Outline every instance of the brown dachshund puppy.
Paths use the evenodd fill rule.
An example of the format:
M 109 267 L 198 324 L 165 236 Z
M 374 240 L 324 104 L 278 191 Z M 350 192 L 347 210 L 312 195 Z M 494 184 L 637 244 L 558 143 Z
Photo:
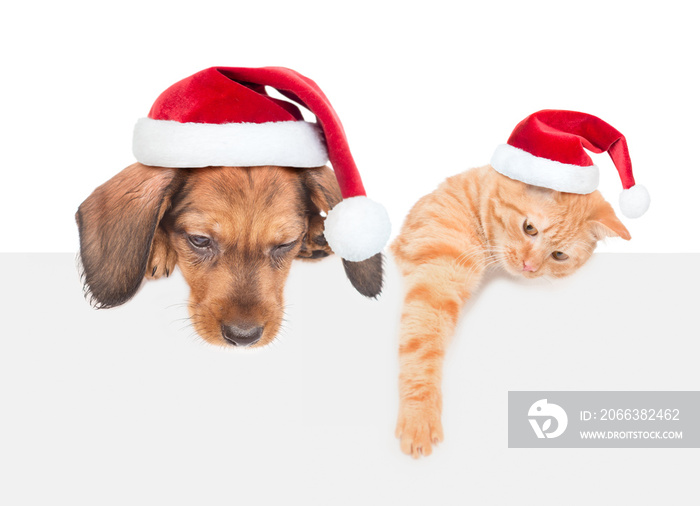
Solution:
M 135 163 L 96 189 L 83 203 L 76 214 L 80 235 L 80 254 L 86 291 L 95 307 L 106 308 L 122 304 L 134 296 L 144 278 L 152 279 L 167 276 L 178 266 L 190 287 L 189 313 L 196 332 L 209 343 L 241 346 L 264 346 L 275 338 L 283 317 L 283 288 L 293 259 L 319 259 L 332 253 L 323 236 L 324 214 L 342 199 L 334 173 L 327 167 L 301 169 L 274 167 L 215 167 L 191 169 L 175 169 L 151 167 Z M 343 262 L 348 278 L 359 292 L 370 297 L 378 296 L 382 286 L 382 256 L 378 254 L 362 262 Z

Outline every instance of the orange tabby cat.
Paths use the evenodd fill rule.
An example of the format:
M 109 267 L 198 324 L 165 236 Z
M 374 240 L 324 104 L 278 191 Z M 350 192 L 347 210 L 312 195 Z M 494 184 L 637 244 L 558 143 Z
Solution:
M 486 269 L 491 265 L 500 266 L 512 275 L 533 278 L 541 276 L 562 277 L 573 273 L 589 259 L 598 241 L 607 236 L 630 240 L 630 234 L 598 191 L 585 195 L 564 193 L 528 185 L 499 174 L 490 166 L 483 166 L 449 178 L 432 193 L 420 199 L 410 212 L 391 249 L 405 279 L 406 291 L 401 323 L 400 349 L 400 404 L 396 434 L 400 438 L 402 451 L 416 457 L 432 453 L 431 445 L 443 440 L 441 420 L 441 372 L 446 345 L 455 328 L 461 308 L 477 287 Z

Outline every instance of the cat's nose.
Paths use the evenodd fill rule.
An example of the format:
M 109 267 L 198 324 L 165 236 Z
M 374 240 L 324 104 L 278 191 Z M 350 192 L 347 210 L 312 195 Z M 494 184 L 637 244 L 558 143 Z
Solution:
M 535 272 L 538 268 L 539 266 L 534 264 L 532 261 L 523 261 L 523 268 L 522 270 L 526 272 Z

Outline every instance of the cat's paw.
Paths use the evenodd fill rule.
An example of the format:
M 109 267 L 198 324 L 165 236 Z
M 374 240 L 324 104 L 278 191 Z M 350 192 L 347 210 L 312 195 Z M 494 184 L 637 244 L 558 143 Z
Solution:
M 432 445 L 436 444 L 444 439 L 441 421 L 440 412 L 437 408 L 421 404 L 404 406 L 400 407 L 396 431 L 396 435 L 400 440 L 401 450 L 406 454 L 418 459 L 421 455 L 426 456 L 432 454 Z

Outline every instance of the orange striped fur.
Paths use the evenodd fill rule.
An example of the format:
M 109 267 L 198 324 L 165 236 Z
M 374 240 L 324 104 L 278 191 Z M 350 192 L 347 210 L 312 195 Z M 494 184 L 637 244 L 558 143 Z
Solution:
M 630 239 L 629 233 L 597 191 L 588 195 L 567 194 L 528 185 L 505 177 L 486 165 L 449 178 L 432 193 L 419 199 L 407 217 L 400 233 L 390 248 L 405 279 L 405 301 L 401 319 L 399 352 L 400 366 L 400 405 L 396 432 L 404 452 L 415 457 L 431 454 L 433 444 L 443 440 L 441 385 L 442 364 L 447 344 L 455 329 L 462 307 L 477 288 L 486 269 L 492 266 L 499 267 L 516 276 L 531 278 L 542 276 L 563 277 L 574 272 L 589 259 L 598 241 L 606 236 Z

